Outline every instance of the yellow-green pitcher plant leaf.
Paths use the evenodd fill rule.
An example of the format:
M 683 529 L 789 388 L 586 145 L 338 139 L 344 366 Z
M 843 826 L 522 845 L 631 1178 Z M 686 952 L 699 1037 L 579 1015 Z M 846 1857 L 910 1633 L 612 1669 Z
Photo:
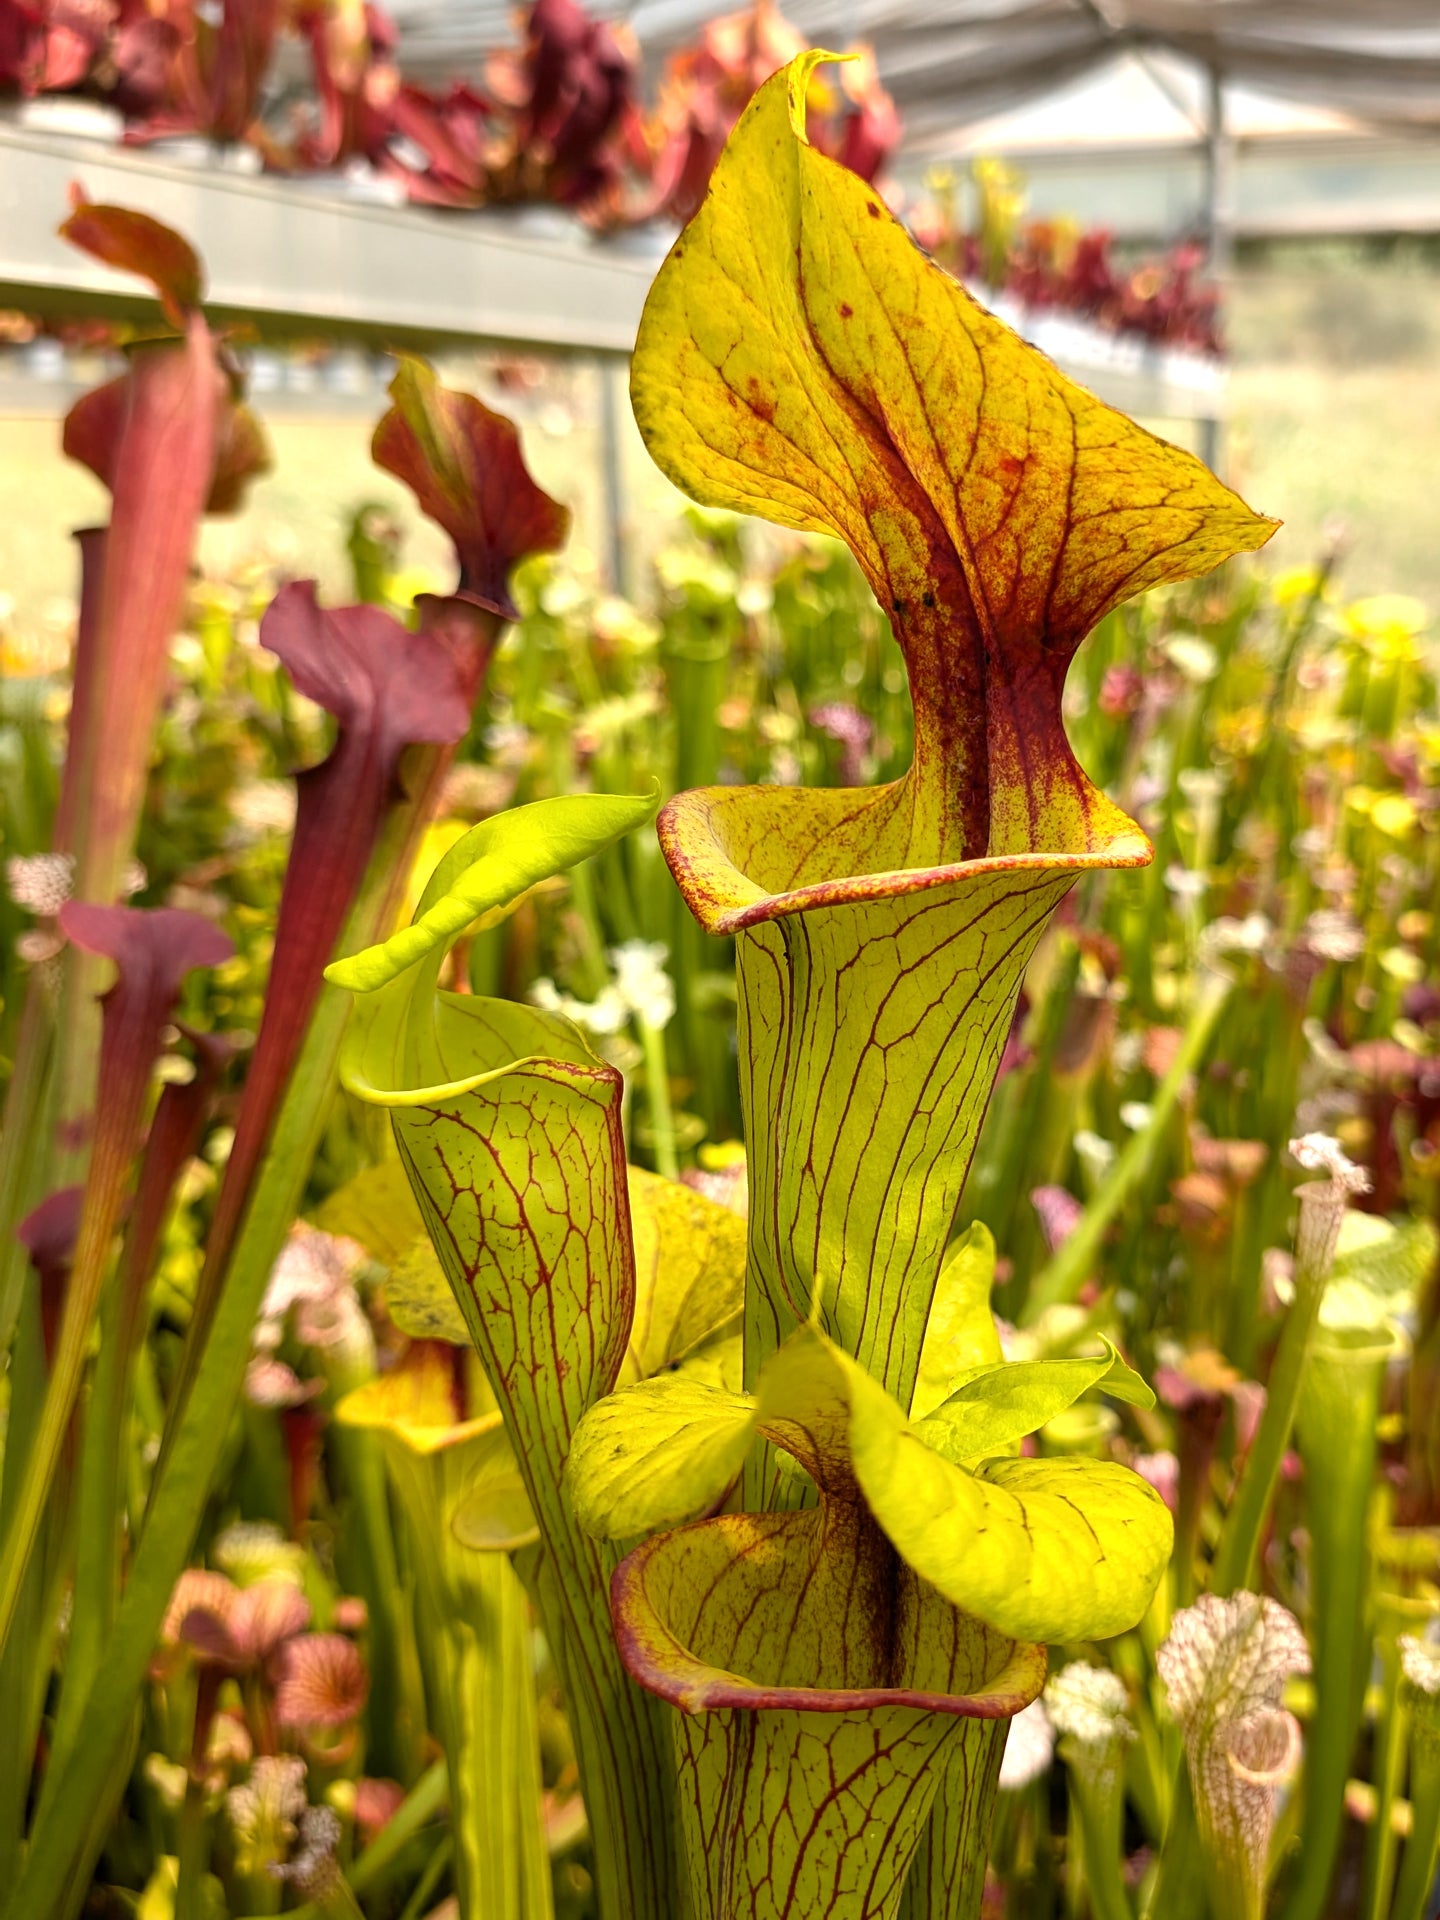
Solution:
M 984 1224 L 977 1221 L 958 1237 L 944 1257 L 924 1331 L 911 1414 L 917 1419 L 937 1408 L 972 1370 L 1001 1362 L 1004 1356 L 990 1301 L 995 1276 L 996 1252 L 993 1236 Z
M 1081 773 L 1060 719 L 1064 674 L 1078 644 L 1103 613 L 1146 586 L 1194 576 L 1262 543 L 1273 530 L 1191 456 L 1163 443 L 1070 382 L 920 253 L 872 188 L 806 142 L 805 97 L 819 54 L 805 54 L 761 88 L 730 139 L 702 208 L 672 249 L 646 301 L 631 372 L 635 416 L 656 463 L 695 499 L 843 538 L 889 616 L 907 663 L 915 714 L 915 761 L 900 781 L 877 789 L 709 788 L 679 795 L 661 814 L 661 846 L 690 909 L 710 932 L 738 934 L 742 1085 L 751 1181 L 751 1260 L 746 1329 L 747 1381 L 820 1299 L 825 1328 L 908 1406 L 941 1257 L 1026 962 L 1052 911 L 1081 872 L 1148 861 L 1145 835 Z
M 656 463 L 695 499 L 844 539 L 893 622 L 909 668 L 916 713 L 916 765 L 902 792 L 879 801 L 886 825 L 856 834 L 852 792 L 829 825 L 851 848 L 890 849 L 894 865 L 1075 849 L 1067 843 L 1114 830 L 1116 815 L 1079 774 L 1060 723 L 1059 688 L 1072 651 L 1107 610 L 1151 585 L 1192 577 L 1265 542 L 1277 524 L 1255 514 L 1195 457 L 1162 442 L 1070 381 L 924 256 L 870 186 L 807 143 L 804 95 L 823 53 L 805 53 L 760 90 L 727 145 L 704 205 L 671 250 L 646 301 L 631 375 L 635 415 Z
M 600 1402 L 583 1420 L 572 1444 L 565 1475 L 566 1491 L 582 1524 L 598 1537 L 622 1541 L 693 1516 L 718 1504 L 734 1482 L 750 1452 L 757 1430 L 756 1397 L 676 1372 L 627 1386 Z
M 435 988 L 446 948 L 474 919 L 505 912 L 528 887 L 599 850 L 651 816 L 655 799 L 595 796 L 542 802 L 483 823 L 444 857 L 421 898 L 412 930 L 363 955 L 348 979 L 362 982 L 342 1061 L 342 1081 L 354 1095 L 389 1108 L 396 1142 L 429 1234 L 504 1420 L 541 1540 L 534 1576 L 538 1609 L 564 1688 L 595 1845 L 595 1863 L 602 1914 L 666 1920 L 676 1911 L 670 1771 L 658 1713 L 623 1674 L 610 1628 L 607 1593 L 615 1556 L 580 1529 L 561 1495 L 560 1480 L 572 1434 L 586 1410 L 615 1386 L 628 1349 L 635 1295 L 619 1073 L 592 1053 L 578 1029 L 555 1013 Z
M 624 1378 L 649 1378 L 729 1329 L 738 1331 L 743 1313 L 747 1231 L 742 1217 L 691 1188 L 632 1166 L 628 1178 L 636 1274 L 636 1301 Z
M 472 1419 L 457 1417 L 453 1357 L 444 1346 L 415 1342 L 392 1369 L 345 1396 L 335 1411 L 340 1422 L 377 1432 L 400 1508 L 408 1524 L 418 1583 L 428 1687 L 449 1766 L 456 1882 L 463 1912 L 514 1915 L 517 1920 L 548 1920 L 553 1910 L 550 1869 L 544 1833 L 539 1734 L 527 1598 L 504 1547 L 526 1545 L 537 1537 L 524 1489 L 499 1414 Z
M 415 1240 L 390 1270 L 385 1285 L 385 1308 L 396 1325 L 413 1338 L 439 1340 L 467 1348 L 470 1340 L 467 1324 L 429 1237 Z
M 1154 1406 L 1154 1393 L 1106 1339 L 1102 1356 L 1002 1363 L 974 1370 L 935 1412 L 917 1423 L 917 1430 L 934 1449 L 948 1459 L 959 1462 L 1002 1451 L 1073 1406 L 1084 1393 L 1097 1388 L 1115 1399 L 1147 1408 Z
M 755 1395 L 720 1391 L 674 1374 L 622 1390 L 586 1417 L 571 1455 L 567 1486 L 582 1518 L 626 1531 L 655 1519 L 667 1491 L 688 1506 L 718 1502 L 757 1434 L 794 1456 L 813 1480 L 819 1503 L 797 1511 L 723 1514 L 651 1538 L 620 1563 L 612 1591 L 617 1637 L 630 1674 L 673 1707 L 680 1810 L 694 1910 L 704 1920 L 737 1920 L 741 1914 L 819 1920 L 896 1915 L 941 1782 L 947 1796 L 944 1824 L 927 1842 L 924 1901 L 947 1913 L 957 1887 L 976 1894 L 1003 1738 L 999 1723 L 1027 1704 L 1044 1678 L 1043 1640 L 1102 1637 L 1133 1626 L 1149 1601 L 1171 1546 L 1170 1515 L 1150 1488 L 1129 1470 L 1093 1461 L 999 1460 L 971 1472 L 933 1453 L 893 1399 L 815 1327 L 804 1326 L 764 1366 Z M 1086 1372 L 1091 1385 L 1122 1364 L 1110 1348 Z M 1125 1370 L 1122 1391 L 1146 1392 Z
M 1398 1332 L 1414 1324 L 1418 1293 L 1434 1266 L 1440 1239 L 1433 1224 L 1422 1216 L 1397 1224 L 1375 1215 L 1352 1211 L 1342 1221 L 1335 1259 L 1320 1307 L 1319 1324 L 1327 1330 L 1392 1328 Z
M 826 1496 L 819 1507 L 797 1512 L 727 1515 L 655 1537 L 622 1561 L 613 1589 L 617 1636 L 630 1674 L 672 1706 L 680 1814 L 697 1920 L 829 1920 L 894 1915 L 940 1779 L 951 1762 L 981 1783 L 956 1844 L 983 1859 L 986 1817 L 1007 1719 L 1034 1698 L 1046 1673 L 1043 1648 L 1015 1641 L 954 1608 L 894 1556 L 858 1501 Z
M 1344 1792 L 1360 1727 L 1371 1654 L 1369 1573 L 1373 1548 L 1369 1535 L 1384 1381 L 1390 1361 L 1403 1349 L 1394 1331 L 1384 1323 L 1367 1327 L 1318 1328 L 1307 1350 L 1295 1424 L 1295 1442 L 1311 1493 L 1308 1509 L 1310 1612 L 1315 1708 L 1307 1727 L 1305 1758 L 1307 1787 L 1300 1830 L 1301 1850 L 1285 1913 L 1288 1920 L 1318 1920 L 1333 1909 L 1335 1876 L 1345 1828 Z
M 730 1392 L 673 1374 L 623 1389 L 589 1413 L 575 1438 L 566 1472 L 566 1489 L 580 1521 L 594 1532 L 620 1539 L 715 1508 L 732 1485 L 757 1435 L 799 1460 L 824 1500 L 861 1505 L 904 1563 L 950 1603 L 1012 1638 L 1051 1642 L 1110 1637 L 1135 1626 L 1147 1607 L 1169 1556 L 1173 1527 L 1162 1499 L 1140 1476 L 1115 1463 L 1081 1459 L 989 1459 L 968 1465 L 987 1423 L 1001 1445 L 1027 1430 L 1026 1413 L 1045 1421 L 1089 1387 L 1113 1381 L 1125 1397 L 1149 1399 L 1146 1387 L 1110 1349 L 1098 1360 L 1025 1363 L 1002 1369 L 1032 1382 L 992 1402 L 976 1399 L 977 1422 L 952 1426 L 938 1416 L 913 1424 L 889 1395 L 817 1328 L 806 1326 L 793 1335 L 763 1368 L 755 1395 Z
M 746 1309 L 746 1378 L 752 1385 L 765 1358 L 818 1306 L 825 1329 L 906 1405 L 912 1398 L 938 1272 L 1026 964 L 1072 877 L 1068 872 L 1026 870 L 975 875 L 962 884 L 816 908 L 756 926 L 737 941 L 741 1034 L 741 1085 L 749 1144 L 750 1262 Z
M 581 795 L 542 800 L 482 822 L 456 842 L 440 862 L 427 885 L 413 923 L 384 942 L 331 965 L 325 976 L 334 984 L 356 992 L 371 992 L 394 980 L 419 961 L 444 953 L 459 934 L 492 915 L 513 910 L 530 888 L 596 854 L 630 831 L 649 822 L 657 796 Z
M 325 1232 L 357 1240 L 379 1265 L 393 1269 L 425 1231 L 402 1164 L 393 1157 L 360 1171 L 328 1197 L 314 1213 L 315 1224 Z
M 641 1379 L 675 1366 L 730 1332 L 738 1332 L 742 1313 L 746 1246 L 745 1224 L 737 1215 L 690 1188 L 631 1165 L 627 1177 L 636 1271 L 635 1310 L 621 1381 Z M 422 1233 L 392 1262 L 385 1289 L 386 1309 L 398 1327 L 413 1336 L 469 1345 L 469 1333 L 430 1238 Z M 350 1206 L 335 1211 L 335 1203 L 351 1195 L 358 1182 L 352 1181 L 327 1205 L 326 1216 L 342 1222 L 353 1218 Z M 407 1181 L 404 1201 L 418 1222 Z

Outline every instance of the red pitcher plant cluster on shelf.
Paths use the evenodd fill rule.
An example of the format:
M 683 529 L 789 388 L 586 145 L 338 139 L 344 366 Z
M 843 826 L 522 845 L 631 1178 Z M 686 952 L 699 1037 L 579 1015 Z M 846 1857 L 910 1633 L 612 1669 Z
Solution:
M 600 229 L 693 213 L 730 130 L 759 85 L 805 45 L 769 0 L 704 26 L 697 45 L 670 58 L 654 110 L 644 108 L 639 52 L 625 30 L 595 18 L 576 0 L 537 0 L 523 12 L 520 47 L 491 55 L 480 87 L 460 80 L 437 92 L 401 76 L 396 25 L 379 5 L 353 0 L 223 0 L 214 9 L 190 0 L 108 0 L 84 6 L 69 0 L 5 0 L 0 7 L 0 87 L 28 96 L 77 93 L 108 103 L 124 115 L 126 140 L 140 144 L 187 135 L 250 146 L 268 170 L 315 173 L 360 162 L 417 203 L 454 208 L 543 203 L 572 208 Z M 898 142 L 900 124 L 867 53 L 837 91 L 817 91 L 816 114 L 828 148 L 867 179 L 873 179 Z M 286 40 L 297 43 L 310 67 L 309 96 L 297 101 L 276 82 L 276 58 Z

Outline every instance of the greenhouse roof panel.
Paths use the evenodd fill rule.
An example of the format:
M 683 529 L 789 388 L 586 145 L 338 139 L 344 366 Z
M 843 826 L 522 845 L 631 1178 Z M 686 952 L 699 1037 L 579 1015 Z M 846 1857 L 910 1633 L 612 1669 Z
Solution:
M 1373 124 L 1440 131 L 1440 14 L 1429 0 L 1251 0 L 948 0 L 923 5 L 917 0 L 787 0 L 786 17 L 815 44 L 841 45 L 867 38 L 875 48 L 881 76 L 904 113 L 913 144 L 1053 89 L 1126 51 L 1169 50 L 1220 72 L 1226 79 L 1356 116 Z M 401 31 L 401 58 L 412 71 L 432 75 L 475 67 L 490 50 L 513 44 L 513 8 L 490 0 L 391 0 Z M 599 1 L 593 10 L 630 28 L 646 53 L 655 57 L 693 41 L 700 27 L 723 9 L 712 0 L 643 0 L 625 7 Z

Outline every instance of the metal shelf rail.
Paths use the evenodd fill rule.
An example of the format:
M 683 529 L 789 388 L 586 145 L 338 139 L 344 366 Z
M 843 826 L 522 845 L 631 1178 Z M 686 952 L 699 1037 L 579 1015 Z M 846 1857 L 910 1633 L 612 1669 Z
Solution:
M 133 280 L 98 265 L 58 238 L 56 230 L 77 180 L 92 199 L 139 207 L 183 232 L 201 251 L 208 273 L 207 309 L 218 322 L 250 322 L 263 337 L 325 336 L 379 348 L 503 345 L 598 356 L 604 363 L 602 437 L 608 496 L 619 486 L 617 363 L 629 354 L 662 241 L 650 233 L 602 242 L 556 212 L 453 214 L 367 202 L 334 178 L 283 179 L 239 170 L 217 151 L 177 156 L 38 129 L 0 118 L 0 304 L 34 312 L 140 317 L 155 310 Z M 1223 369 L 1216 363 L 1107 334 L 1071 318 L 1011 311 L 1001 298 L 995 308 L 1077 380 L 1126 412 L 1148 418 L 1197 420 L 1211 436 L 1223 412 Z M 612 576 L 620 578 L 617 500 L 609 501 Z
M 618 354 L 629 352 L 655 262 L 595 241 L 536 237 L 500 215 L 450 216 L 345 198 L 343 182 L 287 180 L 209 166 L 186 165 L 150 151 L 97 144 L 0 123 L 0 303 L 35 311 L 76 310 L 120 315 L 154 309 L 130 280 L 90 261 L 55 235 L 74 180 L 94 199 L 136 206 L 184 232 L 205 258 L 209 281 L 208 309 L 217 320 L 251 320 L 265 333 L 323 333 L 397 346 L 489 342 Z
M 210 273 L 210 306 L 218 318 L 249 319 L 263 332 L 323 332 L 379 344 L 500 343 L 623 355 L 631 349 L 646 289 L 660 257 L 658 244 L 598 241 L 556 215 L 452 214 L 374 204 L 346 196 L 344 183 L 321 177 L 292 180 L 176 161 L 161 154 L 43 133 L 0 121 L 0 302 L 40 311 L 84 303 L 90 312 L 141 312 L 147 305 L 132 282 L 93 263 L 56 237 L 71 182 L 79 179 L 91 197 L 139 206 L 187 234 L 201 250 Z M 1155 417 L 1205 418 L 1219 408 L 1223 375 L 1215 363 L 1108 334 L 1062 315 L 1028 316 L 997 300 L 996 309 L 1077 378 L 1121 408 Z

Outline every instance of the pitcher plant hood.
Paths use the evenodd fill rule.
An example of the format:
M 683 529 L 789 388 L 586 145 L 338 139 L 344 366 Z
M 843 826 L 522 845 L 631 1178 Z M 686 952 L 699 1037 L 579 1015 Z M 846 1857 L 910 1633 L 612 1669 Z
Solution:
M 679 797 L 662 817 L 662 843 L 691 910 L 716 933 L 836 898 L 942 885 L 989 861 L 1131 865 L 1149 857 L 1140 831 L 1084 777 L 1064 736 L 1060 703 L 1065 672 L 1080 641 L 1107 611 L 1145 588 L 1198 575 L 1268 539 L 1276 523 L 1253 513 L 1193 456 L 1164 443 L 1071 382 L 920 252 L 871 187 L 807 144 L 804 100 L 814 65 L 834 56 L 807 52 L 762 87 L 731 138 L 703 207 L 673 247 L 646 301 L 633 365 L 632 398 L 641 433 L 662 471 L 695 499 L 845 540 L 892 623 L 907 664 L 915 715 L 915 762 L 902 781 L 866 793 L 715 789 Z

